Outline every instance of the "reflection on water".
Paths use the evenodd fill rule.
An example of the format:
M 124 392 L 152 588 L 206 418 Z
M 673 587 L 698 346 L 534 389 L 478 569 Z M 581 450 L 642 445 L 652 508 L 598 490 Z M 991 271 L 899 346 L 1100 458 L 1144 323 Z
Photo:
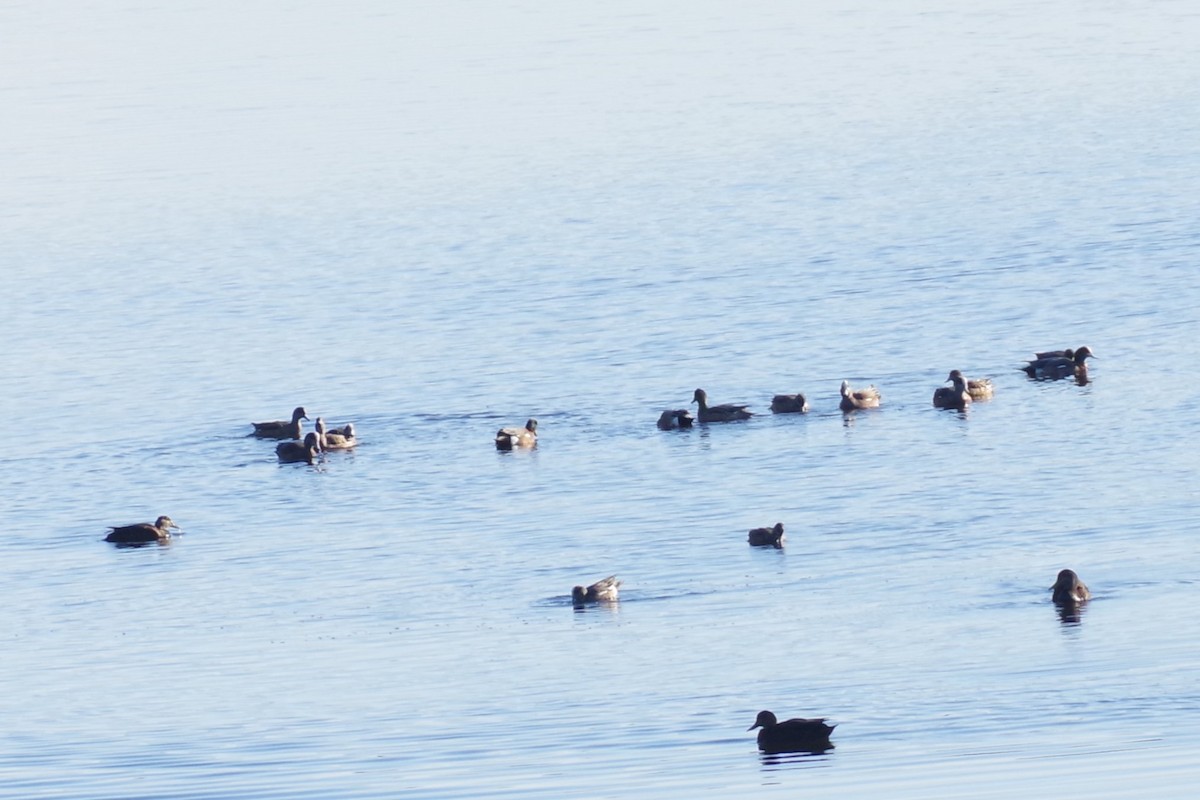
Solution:
M 167 547 L 171 545 L 172 539 L 170 537 L 151 541 L 133 542 L 114 542 L 110 544 L 116 549 L 134 549 L 152 546 L 161 547 Z
M 1068 626 L 1080 624 L 1088 603 L 1073 602 L 1056 603 L 1055 605 L 1061 624 Z
M 803 767 L 822 766 L 831 764 L 832 760 L 827 754 L 835 748 L 832 746 L 825 749 L 809 751 L 802 751 L 770 753 L 760 751 L 760 762 L 767 771 L 773 771 L 779 767 L 798 766 Z

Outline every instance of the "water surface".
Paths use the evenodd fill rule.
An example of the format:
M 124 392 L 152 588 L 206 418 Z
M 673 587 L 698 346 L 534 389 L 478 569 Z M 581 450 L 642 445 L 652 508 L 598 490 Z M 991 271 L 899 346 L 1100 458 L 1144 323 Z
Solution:
M 0 409 L 16 433 L 5 450 L 1 696 L 0 796 L 94 798 L 769 796 L 1009 797 L 1045 794 L 1190 796 L 1198 778 L 1196 574 L 1193 344 L 1197 322 L 1197 18 L 1187 4 L 845 5 L 612 4 L 584 11 L 505 3 L 408 8 L 367 1 L 332 8 L 289 4 L 117 7 L 84 3 L 1 6 L 0 94 L 15 121 L 0 131 L 5 289 L 0 305 Z M 295 405 L 360 430 L 362 445 L 312 466 L 277 464 L 272 443 L 248 438 L 249 421 L 286 416 Z M 653 428 L 661 409 L 684 406 L 695 388 L 766 413 L 773 392 L 807 392 L 813 412 L 665 433 Z M 837 721 L 836 749 L 820 756 L 761 757 L 747 728 L 762 709 Z M 1015 368 L 1034 350 L 1087 344 L 1098 352 L 1089 384 L 1030 382 Z M 951 368 L 995 379 L 997 398 L 961 414 L 933 410 L 928 400 Z M 187 529 L 168 546 L 117 550 L 101 541 L 106 527 L 166 514 Z M 1075 568 L 1096 594 L 1078 620 L 1060 620 L 1047 589 L 1062 566 Z M 619 606 L 572 610 L 569 588 L 616 573 L 625 581 Z M 844 419 L 835 405 L 840 380 L 879 385 L 885 408 Z M 496 453 L 493 432 L 535 415 L 541 424 L 536 452 Z M 785 550 L 747 548 L 745 530 L 782 520 Z

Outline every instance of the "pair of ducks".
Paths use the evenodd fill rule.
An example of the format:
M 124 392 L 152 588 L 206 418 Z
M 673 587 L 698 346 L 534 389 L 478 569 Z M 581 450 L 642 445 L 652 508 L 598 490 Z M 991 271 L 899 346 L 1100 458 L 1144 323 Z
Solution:
M 953 387 L 938 387 L 933 396 L 933 406 L 937 408 L 963 410 L 974 401 L 982 401 L 992 399 L 994 392 L 994 387 L 991 380 L 987 378 L 967 380 L 960 370 L 955 369 L 949 373 L 947 381 L 952 383 Z
M 352 449 L 357 443 L 352 422 L 340 428 L 327 429 L 323 419 L 318 416 L 315 427 L 317 431 L 308 433 L 301 442 L 292 440 L 281 442 L 275 447 L 280 463 L 304 463 L 314 465 L 320 453 Z
M 1082 384 L 1087 382 L 1087 359 L 1096 357 L 1087 345 L 1074 349 L 1046 351 L 1035 353 L 1035 358 L 1030 360 L 1021 368 L 1028 377 L 1039 380 L 1057 380 L 1068 377 L 1073 377 Z
M 353 448 L 357 443 L 353 423 L 337 428 L 328 428 L 321 416 L 316 419 L 315 432 L 310 432 L 301 439 L 302 429 L 302 420 L 308 420 L 306 410 L 302 407 L 295 407 L 290 421 L 279 420 L 253 423 L 254 436 L 261 438 L 287 439 L 276 446 L 277 455 L 281 463 L 301 463 L 314 464 L 319 453 Z
M 744 420 L 753 417 L 746 404 L 727 403 L 709 406 L 707 392 L 699 388 L 694 391 L 693 401 L 698 407 L 697 418 L 701 423 L 726 422 Z M 879 407 L 882 397 L 874 385 L 854 390 L 847 381 L 843 381 L 840 388 L 840 407 L 843 412 Z M 807 413 L 810 407 L 804 393 L 774 395 L 770 406 L 773 413 Z M 657 423 L 660 430 L 692 428 L 692 417 L 690 411 L 685 409 L 663 411 Z
M 790 719 L 780 722 L 773 712 L 765 710 L 759 712 L 755 722 L 748 730 L 760 729 L 757 738 L 758 747 L 763 753 L 772 754 L 795 752 L 822 753 L 834 747 L 830 737 L 836 725 L 827 724 L 826 718 Z M 1075 607 L 1091 598 L 1090 591 L 1073 570 L 1063 569 L 1058 574 L 1053 590 L 1052 601 L 1061 607 Z

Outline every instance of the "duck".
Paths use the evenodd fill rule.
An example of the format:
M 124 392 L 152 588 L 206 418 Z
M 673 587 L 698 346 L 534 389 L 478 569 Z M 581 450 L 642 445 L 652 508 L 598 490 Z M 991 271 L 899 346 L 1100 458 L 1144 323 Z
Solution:
M 973 401 L 983 401 L 990 400 L 994 395 L 994 386 L 991 378 L 967 379 L 967 389 Z
M 784 527 L 782 522 L 778 522 L 771 529 L 766 527 L 751 529 L 748 536 L 748 543 L 752 546 L 772 546 L 778 549 L 782 549 L 784 537 Z
M 807 413 L 809 410 L 809 405 L 805 396 L 801 393 L 795 394 L 780 394 L 774 395 L 770 408 L 773 413 Z
M 618 587 L 622 584 L 615 576 L 610 576 L 587 587 L 577 585 L 572 588 L 572 598 L 574 606 L 581 606 L 586 603 L 603 602 L 611 602 L 619 599 Z
M 275 449 L 280 463 L 306 463 L 313 466 L 319 453 L 320 447 L 318 433 L 310 432 L 305 437 L 303 442 L 294 440 L 280 442 Z
M 691 429 L 693 426 L 694 418 L 689 409 L 664 410 L 657 421 L 657 427 L 662 430 L 683 429 Z
M 295 407 L 290 422 L 280 420 L 250 423 L 254 426 L 253 436 L 263 438 L 290 439 L 302 439 L 302 429 L 301 420 L 308 420 L 305 409 L 301 407 Z
M 953 387 L 938 387 L 933 396 L 933 404 L 935 408 L 965 410 L 972 400 L 966 379 L 960 370 L 955 369 L 950 372 L 946 382 L 953 382 Z
M 707 402 L 707 393 L 702 389 L 698 388 L 694 391 L 693 402 L 698 404 L 698 418 L 701 423 L 734 421 L 749 419 L 753 414 L 747 410 L 747 405 L 726 403 L 710 407 Z
M 509 427 L 500 429 L 495 436 L 495 445 L 497 449 L 507 451 L 516 448 L 531 448 L 537 446 L 537 435 L 536 431 L 538 423 L 536 419 L 530 418 L 526 423 L 524 428 Z
M 1053 592 L 1052 601 L 1059 605 L 1072 605 L 1085 602 L 1091 598 L 1091 594 L 1087 586 L 1081 581 L 1076 573 L 1070 569 L 1061 569 L 1054 584 L 1051 588 Z
M 122 544 L 128 544 L 145 543 L 170 540 L 170 530 L 181 530 L 177 524 L 168 516 L 164 515 L 158 517 L 154 523 L 140 523 L 122 526 L 111 527 L 104 541 Z
M 758 713 L 755 723 L 747 731 L 760 728 L 757 739 L 759 749 L 767 753 L 800 752 L 822 752 L 834 747 L 830 740 L 830 736 L 836 725 L 828 725 L 825 718 L 817 718 L 809 719 L 795 718 L 779 722 L 773 712 L 765 710 Z
M 843 412 L 848 412 L 858 409 L 864 409 L 879 408 L 882 399 L 878 390 L 872 385 L 862 389 L 852 390 L 848 381 L 843 380 L 840 389 L 841 398 L 840 407 Z
M 349 423 L 341 428 L 327 429 L 323 417 L 318 417 L 315 424 L 319 448 L 323 451 L 351 449 L 357 444 L 354 434 L 353 424 Z
M 1045 380 L 1056 380 L 1067 377 L 1073 376 L 1085 383 L 1087 382 L 1087 370 L 1086 359 L 1096 357 L 1087 345 L 1074 350 L 1071 356 L 1057 356 L 1051 355 L 1045 358 L 1035 358 L 1021 368 L 1029 378 Z
M 348 423 L 341 427 L 328 429 L 327 434 L 340 435 L 350 438 L 354 438 L 356 434 L 353 423 Z

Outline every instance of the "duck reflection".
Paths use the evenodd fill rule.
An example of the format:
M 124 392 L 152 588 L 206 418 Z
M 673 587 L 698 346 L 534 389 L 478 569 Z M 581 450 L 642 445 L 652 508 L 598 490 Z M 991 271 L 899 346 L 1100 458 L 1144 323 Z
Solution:
M 1066 603 L 1056 604 L 1056 610 L 1058 614 L 1060 622 L 1063 626 L 1077 626 L 1081 624 L 1083 614 L 1086 608 L 1086 604 L 1075 602 L 1068 602 Z
M 827 753 L 834 748 L 831 744 L 827 749 L 803 751 L 771 753 L 760 751 L 760 762 L 763 767 L 779 767 L 791 764 L 812 766 L 818 763 L 826 762 L 830 760 Z

